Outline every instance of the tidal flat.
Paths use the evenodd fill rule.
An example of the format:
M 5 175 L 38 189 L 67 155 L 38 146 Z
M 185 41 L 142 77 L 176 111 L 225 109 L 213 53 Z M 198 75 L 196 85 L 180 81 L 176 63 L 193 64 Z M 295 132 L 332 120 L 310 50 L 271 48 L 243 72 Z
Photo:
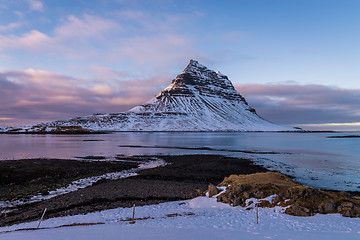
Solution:
M 250 159 L 235 158 L 218 155 L 180 155 L 178 156 L 155 156 L 168 163 L 167 165 L 139 171 L 138 175 L 127 178 L 112 180 L 101 180 L 88 187 L 38 202 L 18 205 L 9 212 L 2 214 L 0 224 L 1 226 L 38 219 L 41 215 L 43 210 L 47 208 L 46 218 L 80 214 L 120 207 L 131 207 L 134 203 L 138 206 L 178 200 L 188 199 L 203 195 L 209 184 L 218 184 L 227 176 L 231 174 L 247 174 L 259 172 L 266 172 L 267 168 L 254 164 Z M 16 169 L 17 177 L 7 178 L 12 174 L 1 175 L 2 188 L 8 193 L 13 189 L 23 189 L 23 191 L 18 190 L 22 196 L 35 193 L 26 189 L 35 181 L 39 183 L 30 189 L 38 188 L 37 194 L 59 185 L 79 178 L 79 174 L 86 176 L 93 174 L 102 174 L 107 171 L 121 170 L 133 168 L 134 164 L 138 165 L 142 161 L 155 158 L 152 156 L 135 156 L 118 158 L 127 162 L 85 162 L 70 160 L 43 159 L 11 161 L 10 167 L 17 165 Z M 9 168 L 9 164 L 4 161 L 2 168 Z

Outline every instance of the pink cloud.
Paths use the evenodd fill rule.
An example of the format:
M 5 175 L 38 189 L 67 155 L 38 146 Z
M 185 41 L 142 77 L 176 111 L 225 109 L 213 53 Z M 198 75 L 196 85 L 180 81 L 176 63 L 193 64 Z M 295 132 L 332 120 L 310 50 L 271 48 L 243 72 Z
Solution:
M 164 32 L 172 33 L 177 31 L 181 25 L 189 21 L 190 16 L 182 15 L 159 14 L 155 14 L 152 12 L 141 11 L 127 10 L 122 11 L 116 11 L 112 14 L 122 22 L 126 23 L 127 29 L 135 33 L 155 33 L 153 32 L 160 33 L 166 33 Z
M 0 32 L 10 31 L 18 28 L 22 26 L 22 23 L 20 22 L 12 22 L 6 25 L 0 25 Z
M 100 112 L 118 112 L 125 111 L 138 104 L 145 102 L 154 96 L 157 92 L 161 90 L 165 81 L 168 85 L 171 80 L 160 76 L 155 78 L 124 80 L 114 79 L 108 83 L 103 82 L 100 85 L 96 80 L 93 84 L 91 80 L 76 78 L 60 74 L 57 74 L 42 70 L 29 69 L 24 71 L 14 71 L 0 72 L 0 114 L 0 125 L 17 125 L 30 124 L 45 121 L 64 119 L 92 114 Z M 118 83 L 115 87 L 108 85 Z
M 167 75 L 141 79 L 129 78 L 130 75 L 125 72 L 112 71 L 109 69 L 92 66 L 97 70 L 109 73 L 105 82 L 98 79 L 81 79 L 42 70 L 29 69 L 22 71 L 14 71 L 0 72 L 0 124 L 5 125 L 38 123 L 36 122 L 55 120 L 87 115 L 100 112 L 118 112 L 125 111 L 136 105 L 143 103 L 151 98 L 170 83 L 172 78 Z M 239 84 L 235 86 L 253 108 L 254 107 L 260 115 L 271 121 L 282 124 L 299 124 L 339 122 L 357 122 L 360 115 L 360 89 L 351 90 L 317 85 L 279 84 Z
M 41 51 L 45 50 L 46 52 L 46 48 L 52 44 L 53 40 L 52 38 L 47 35 L 36 30 L 33 30 L 21 36 L 8 36 L 10 37 L 0 35 L 0 48 L 18 48 L 27 50 L 32 51 Z
M 190 58 L 205 59 L 198 56 L 191 37 L 185 34 L 181 30 L 185 24 L 189 24 L 190 20 L 184 16 L 175 16 L 167 14 L 154 15 L 145 11 L 114 11 L 107 17 L 102 17 L 92 14 L 70 15 L 60 20 L 55 28 L 46 32 L 35 29 L 21 34 L 13 35 L 0 33 L 0 53 L 7 54 L 12 49 L 19 50 L 18 54 L 22 54 L 29 58 L 26 52 L 39 54 L 37 65 L 48 64 L 41 61 L 42 55 L 55 57 L 63 63 L 68 60 L 90 62 L 91 65 L 116 65 L 133 74 L 124 78 L 129 79 L 144 76 L 154 76 L 160 72 L 169 71 L 163 69 L 172 69 L 180 63 L 187 62 Z M 100 80 L 113 79 L 113 73 L 107 72 L 108 77 L 99 75 L 101 70 L 97 69 L 94 77 Z M 93 74 L 96 71 L 92 69 Z M 75 69 L 77 66 L 72 65 Z M 123 78 L 125 76 L 117 76 Z
M 181 30 L 185 24 L 190 24 L 189 16 L 162 14 L 155 15 L 145 11 L 114 11 L 107 18 L 85 13 L 79 16 L 70 15 L 65 18 L 60 20 L 58 26 L 49 32 L 45 32 L 35 29 L 19 35 L 10 35 L 0 34 L 0 49 L 5 50 L 9 48 L 25 50 L 26 51 L 36 51 L 43 54 L 58 56 L 60 51 L 62 58 L 94 60 L 96 61 L 100 59 L 107 62 L 114 61 L 127 63 L 129 59 L 133 64 L 147 62 L 160 59 L 164 63 L 175 60 L 183 62 L 190 57 L 194 57 L 195 52 L 192 48 L 193 44 L 192 39 Z M 16 26 L 2 26 L 4 29 Z
M 99 95 L 111 95 L 115 93 L 113 92 L 115 92 L 113 88 L 107 85 L 94 85 L 96 86 L 92 86 L 90 89 L 94 94 Z
M 58 55 L 60 51 L 64 57 L 82 57 L 87 58 L 92 51 L 91 44 L 91 40 L 102 41 L 106 42 L 108 41 L 107 37 L 113 32 L 118 32 L 122 27 L 114 21 L 87 14 L 83 14 L 82 18 L 78 18 L 72 15 L 71 15 L 58 27 L 54 29 L 52 34 L 47 34 L 34 29 L 21 35 L 8 35 L 0 34 L 0 48 L 4 50 L 8 48 L 20 49 L 33 52 L 34 51 L 49 54 L 54 54 Z M 1 32 L 1 27 L 5 29 L 11 27 L 16 27 L 14 26 L 0 26 L 0 30 Z
M 43 11 L 44 7 L 42 2 L 38 0 L 26 0 L 26 1 L 29 5 L 30 10 L 33 11 L 41 11 L 39 12 Z
M 358 121 L 360 113 L 360 89 L 346 89 L 335 87 L 314 84 L 304 85 L 293 83 L 289 84 L 283 83 L 277 84 L 236 84 L 235 87 L 246 99 L 250 105 L 256 109 L 259 114 L 265 118 L 278 123 L 287 124 L 325 123 L 334 122 L 354 122 Z
M 76 17 L 72 15 L 68 16 L 66 20 L 62 25 L 58 27 L 54 30 L 54 34 L 55 38 L 58 38 L 62 40 L 68 39 L 81 38 L 101 38 L 104 33 L 111 31 L 117 31 L 121 30 L 121 26 L 114 21 L 87 14 L 84 14 L 82 19 Z

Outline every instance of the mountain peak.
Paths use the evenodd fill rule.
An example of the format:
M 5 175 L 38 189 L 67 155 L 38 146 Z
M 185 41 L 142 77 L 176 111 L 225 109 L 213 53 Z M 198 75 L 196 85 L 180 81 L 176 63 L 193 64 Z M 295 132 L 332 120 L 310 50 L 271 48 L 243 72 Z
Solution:
M 174 81 L 177 82 L 181 81 L 183 84 L 194 85 L 204 85 L 206 81 L 208 84 L 210 79 L 213 83 L 218 82 L 222 82 L 224 86 L 225 85 L 231 88 L 233 88 L 232 84 L 229 80 L 228 77 L 222 74 L 218 71 L 216 72 L 207 68 L 207 67 L 199 63 L 198 61 L 191 59 L 190 62 L 180 75 L 178 75 Z
M 170 95 L 174 95 L 193 96 L 197 95 L 204 96 L 210 96 L 223 98 L 233 100 L 241 101 L 247 104 L 245 100 L 235 89 L 228 77 L 218 72 L 209 69 L 195 60 L 191 59 L 189 63 L 182 73 L 177 76 L 168 87 L 155 96 L 158 98 L 166 97 Z
M 196 69 L 201 70 L 199 71 L 203 70 L 207 70 L 207 69 L 204 65 L 200 64 L 197 60 L 191 59 L 189 63 L 185 69 L 184 69 L 183 73 L 186 72 L 192 71 Z
M 19 128 L 8 128 L 0 131 L 11 132 L 59 132 L 79 130 L 85 131 L 99 131 L 103 130 L 118 131 L 295 131 L 288 127 L 279 126 L 263 119 L 257 115 L 255 109 L 251 108 L 243 97 L 236 90 L 227 76 L 209 69 L 197 61 L 192 59 L 183 72 L 172 81 L 170 85 L 146 103 L 137 106 L 124 113 L 106 114 L 97 114 L 90 116 L 76 118 L 63 121 L 57 121 L 30 126 L 26 126 Z

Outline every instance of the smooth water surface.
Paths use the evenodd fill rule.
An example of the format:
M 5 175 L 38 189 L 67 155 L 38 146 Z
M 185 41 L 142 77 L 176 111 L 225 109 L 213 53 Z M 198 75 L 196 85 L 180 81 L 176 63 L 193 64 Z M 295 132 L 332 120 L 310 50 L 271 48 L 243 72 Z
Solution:
M 327 138 L 327 136 L 356 134 L 358 133 L 262 133 L 249 132 L 229 133 L 208 133 L 190 132 L 186 133 L 174 132 L 167 133 L 163 132 L 125 132 L 109 134 L 89 135 L 32 135 L 28 134 L 0 135 L 0 160 L 46 157 L 51 158 L 70 158 L 90 156 L 104 156 L 110 159 L 118 155 L 179 154 L 223 154 L 232 156 L 252 158 L 269 168 L 283 172 L 293 176 L 300 182 L 306 185 L 322 188 L 341 190 L 359 191 L 360 181 L 360 138 Z M 204 147 L 208 148 L 205 150 L 196 149 Z

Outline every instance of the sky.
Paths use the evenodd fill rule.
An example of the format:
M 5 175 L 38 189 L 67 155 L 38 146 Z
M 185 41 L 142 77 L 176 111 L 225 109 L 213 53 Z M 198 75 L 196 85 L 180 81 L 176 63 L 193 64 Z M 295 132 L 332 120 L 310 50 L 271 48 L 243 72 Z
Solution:
M 24 125 L 88 115 L 95 113 L 123 112 L 150 99 L 169 84 L 187 65 L 190 59 L 195 59 L 209 68 L 227 75 L 236 88 L 264 119 L 283 125 L 303 127 L 312 130 L 360 130 L 360 13 L 360 0 L 235 0 L 219 1 L 191 0 L 156 0 L 152 1 L 142 0 L 0 0 L 0 126 Z

